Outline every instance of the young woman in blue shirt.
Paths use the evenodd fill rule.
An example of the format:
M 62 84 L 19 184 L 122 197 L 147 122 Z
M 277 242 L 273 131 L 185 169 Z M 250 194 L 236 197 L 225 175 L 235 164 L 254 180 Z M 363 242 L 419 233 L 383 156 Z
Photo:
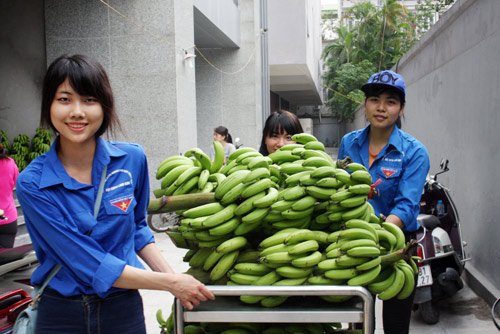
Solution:
M 34 160 L 20 175 L 17 182 L 17 194 L 23 210 L 28 230 L 40 264 L 32 276 L 32 283 L 39 286 L 58 263 L 62 267 L 50 281 L 38 304 L 37 333 L 145 333 L 142 299 L 137 289 L 168 290 L 189 310 L 203 301 L 214 298 L 213 294 L 201 283 L 190 275 L 175 273 L 162 256 L 146 223 L 146 212 L 149 200 L 149 183 L 146 155 L 139 145 L 105 140 L 100 137 L 106 132 L 112 133 L 119 124 L 114 107 L 113 95 L 107 74 L 100 64 L 85 56 L 60 56 L 48 68 L 43 85 L 41 123 L 52 128 L 57 135 L 50 151 Z M 94 217 L 94 205 L 105 166 L 107 166 L 101 203 L 96 220 Z M 153 270 L 145 270 L 138 256 Z
M 386 217 L 386 221 L 394 224 L 403 230 L 408 239 L 413 236 L 419 227 L 417 219 L 422 191 L 429 168 L 429 159 L 427 151 L 423 144 L 407 133 L 401 130 L 401 118 L 404 112 L 406 87 L 402 76 L 392 71 L 388 70 L 373 74 L 365 85 L 361 88 L 365 94 L 365 115 L 369 124 L 366 128 L 346 134 L 342 139 L 337 159 L 343 159 L 348 156 L 355 162 L 361 163 L 370 171 L 375 187 L 370 202 L 373 206 L 377 215 L 382 214 Z M 406 300 L 391 299 L 383 302 L 383 327 L 386 334 L 401 334 L 408 333 L 414 293 Z

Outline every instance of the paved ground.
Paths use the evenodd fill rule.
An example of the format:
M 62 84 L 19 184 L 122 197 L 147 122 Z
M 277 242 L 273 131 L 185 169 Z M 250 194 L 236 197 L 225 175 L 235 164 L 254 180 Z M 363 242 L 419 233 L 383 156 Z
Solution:
M 413 313 L 411 322 L 410 333 L 435 334 L 488 334 L 498 333 L 490 317 L 490 309 L 488 305 L 472 291 L 469 287 L 465 286 L 456 296 L 440 304 L 441 314 L 440 322 L 435 325 L 428 325 L 422 322 L 417 313 Z M 145 313 L 148 334 L 156 334 L 160 332 L 155 318 L 156 311 L 161 308 L 165 314 L 169 314 L 173 299 L 171 295 L 165 292 L 141 290 L 144 301 Z M 165 234 L 155 234 L 156 240 L 163 254 L 175 270 L 181 272 L 187 270 L 187 264 L 181 261 L 185 251 L 174 246 Z M 376 303 L 376 314 L 377 322 L 375 334 L 383 334 L 381 319 L 381 304 L 380 301 Z

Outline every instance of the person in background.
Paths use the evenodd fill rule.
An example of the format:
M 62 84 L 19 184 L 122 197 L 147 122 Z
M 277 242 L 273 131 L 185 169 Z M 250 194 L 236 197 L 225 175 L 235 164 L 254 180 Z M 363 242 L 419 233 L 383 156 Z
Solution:
M 213 138 L 213 139 L 218 141 L 223 145 L 225 152 L 225 162 L 227 162 L 227 159 L 230 154 L 236 150 L 236 148 L 233 144 L 232 138 L 230 134 L 229 133 L 227 128 L 223 126 L 219 126 L 214 129 Z M 213 160 L 215 152 L 214 154 L 214 152 L 213 145 L 212 147 L 211 157 Z
M 14 198 L 14 189 L 19 173 L 18 167 L 13 159 L 8 156 L 6 148 L 0 142 L 0 248 L 12 248 L 14 244 L 17 231 L 17 210 Z
M 144 150 L 137 144 L 104 140 L 101 136 L 107 132 L 113 135 L 115 127 L 119 127 L 111 86 L 104 68 L 94 60 L 82 55 L 64 55 L 53 61 L 48 69 L 43 82 L 41 117 L 42 126 L 50 126 L 57 136 L 49 151 L 31 162 L 17 179 L 17 194 L 25 215 L 27 228 L 40 264 L 31 277 L 33 285 L 40 285 L 52 269 L 58 264 L 62 267 L 51 280 L 40 298 L 36 322 L 37 334 L 50 333 L 146 333 L 142 299 L 137 289 L 163 290 L 171 292 L 189 310 L 204 301 L 215 297 L 201 282 L 189 275 L 174 272 L 161 254 L 146 223 L 146 213 L 150 196 L 147 162 Z M 97 208 L 98 216 L 94 218 L 94 206 L 97 201 L 101 180 L 103 180 L 102 202 Z M 138 257 L 142 259 L 152 270 L 145 270 Z
M 266 156 L 274 152 L 284 145 L 295 142 L 291 138 L 292 135 L 303 132 L 303 129 L 297 116 L 289 111 L 283 110 L 279 110 L 271 113 L 267 119 L 263 131 L 261 143 L 259 151 L 262 154 Z
M 400 129 L 401 119 L 404 113 L 406 89 L 404 79 L 400 74 L 387 70 L 373 74 L 365 85 L 361 88 L 365 94 L 365 115 L 369 124 L 366 128 L 346 134 L 342 139 L 338 154 L 338 159 L 343 159 L 348 156 L 355 162 L 363 164 L 369 171 L 376 186 L 375 194 L 370 200 L 376 214 L 385 216 L 387 222 L 392 223 L 402 229 L 408 240 L 415 237 L 415 233 L 419 227 L 417 220 L 421 196 L 426 177 L 430 166 L 428 152 L 424 145 L 412 136 Z M 385 334 L 408 334 L 414 293 L 408 299 L 400 300 L 395 298 L 383 302 L 383 325 Z

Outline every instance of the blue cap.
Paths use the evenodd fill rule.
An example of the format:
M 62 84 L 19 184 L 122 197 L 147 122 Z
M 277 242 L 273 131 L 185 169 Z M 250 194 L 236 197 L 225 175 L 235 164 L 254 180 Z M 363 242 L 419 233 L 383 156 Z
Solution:
M 361 90 L 366 93 L 370 90 L 377 87 L 388 87 L 393 88 L 400 92 L 405 96 L 405 85 L 404 78 L 399 74 L 395 72 L 389 70 L 385 70 L 374 74 L 369 78 L 368 82 L 361 87 Z

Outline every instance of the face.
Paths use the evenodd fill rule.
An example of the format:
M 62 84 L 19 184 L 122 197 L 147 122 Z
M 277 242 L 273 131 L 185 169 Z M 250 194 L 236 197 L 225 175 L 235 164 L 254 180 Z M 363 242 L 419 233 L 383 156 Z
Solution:
M 68 143 L 86 144 L 95 142 L 95 134 L 102 124 L 104 117 L 102 107 L 96 98 L 89 96 L 80 96 L 72 87 L 67 79 L 58 87 L 50 108 L 51 122 L 60 135 L 61 144 Z
M 224 136 L 216 132 L 214 132 L 213 136 L 214 140 L 221 142 L 221 143 L 224 142 L 224 138 L 225 140 Z
M 286 144 L 295 143 L 291 138 L 293 136 L 289 135 L 285 130 L 282 134 L 274 133 L 266 137 L 265 142 L 267 150 L 270 154 L 274 152 Z
M 373 96 L 366 99 L 365 104 L 365 114 L 368 121 L 372 127 L 383 129 L 388 129 L 393 127 L 399 116 L 403 114 L 403 109 L 398 96 L 393 94 L 385 93 L 385 92 L 377 96 Z

